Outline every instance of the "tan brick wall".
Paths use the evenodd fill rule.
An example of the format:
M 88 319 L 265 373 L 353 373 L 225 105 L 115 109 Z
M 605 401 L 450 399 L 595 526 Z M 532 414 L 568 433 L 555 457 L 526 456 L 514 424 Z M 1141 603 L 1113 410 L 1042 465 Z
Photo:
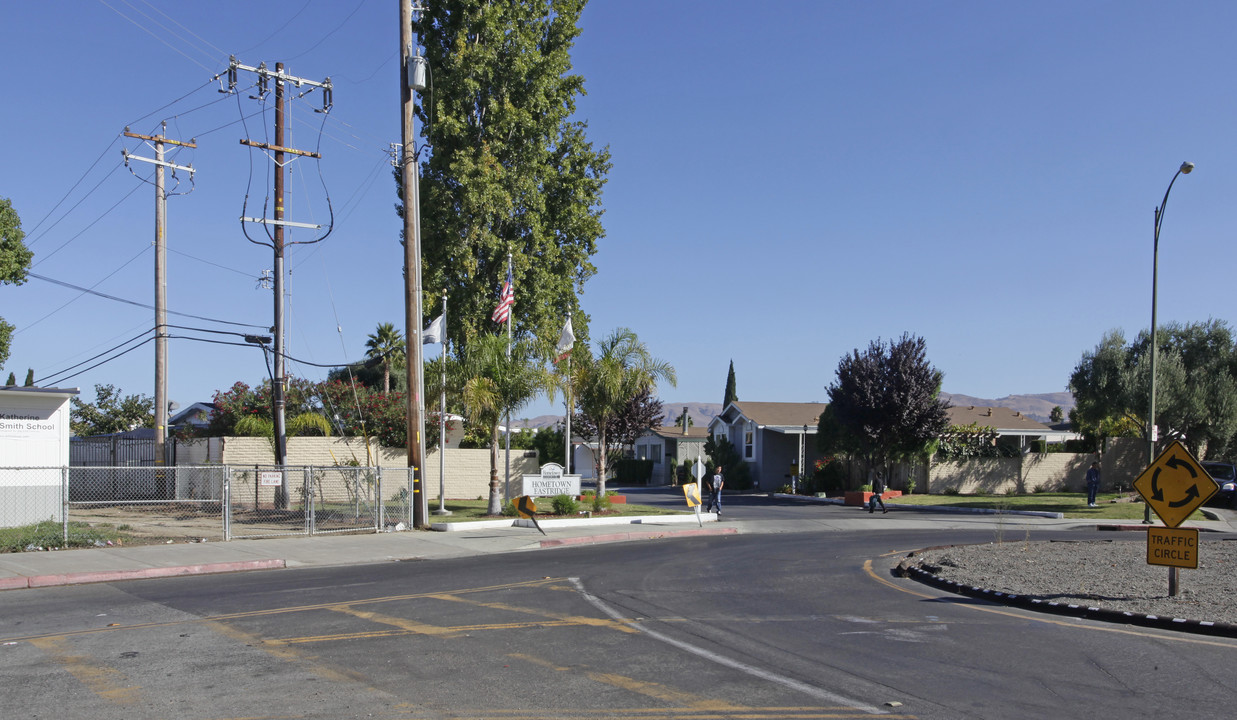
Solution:
M 933 462 L 928 491 L 935 495 L 955 491 L 965 494 L 980 492 L 996 495 L 1012 492 L 1031 493 L 1038 491 L 1061 492 L 1085 492 L 1085 472 L 1098 456 L 1093 453 L 1029 453 L 1013 458 L 980 458 L 958 461 Z M 1126 471 L 1127 459 L 1110 454 L 1104 456 L 1101 466 L 1104 477 L 1103 490 L 1107 491 L 1114 487 L 1106 474 L 1110 464 L 1118 475 Z
M 228 437 L 203 439 L 191 444 L 186 442 L 179 451 L 183 464 L 221 463 L 240 470 L 257 465 L 268 466 L 275 462 L 271 441 L 265 438 Z M 490 473 L 490 451 L 486 449 L 449 449 L 445 451 L 446 478 L 444 485 L 446 499 L 474 499 L 488 496 Z M 301 438 L 288 438 L 287 465 L 326 467 L 351 463 L 354 459 L 362 465 L 368 463 L 364 441 L 353 438 Z M 389 499 L 407 487 L 407 452 L 402 448 L 389 448 L 371 444 L 368 457 L 378 466 L 383 468 L 383 495 Z M 521 475 L 538 473 L 539 466 L 535 451 L 525 458 L 526 451 L 513 450 L 511 454 L 511 477 L 513 494 L 518 491 Z M 424 473 L 427 498 L 436 501 L 439 497 L 439 477 L 441 462 L 436 448 L 427 449 Z M 500 486 L 505 482 L 505 452 L 500 450 L 498 459 Z M 301 482 L 299 474 L 293 484 Z
M 974 458 L 965 460 L 934 461 L 931 467 L 927 491 L 931 494 L 944 494 L 952 492 L 967 494 L 982 492 L 989 494 L 1004 494 L 1007 489 L 1016 487 L 1019 474 L 1019 458 Z

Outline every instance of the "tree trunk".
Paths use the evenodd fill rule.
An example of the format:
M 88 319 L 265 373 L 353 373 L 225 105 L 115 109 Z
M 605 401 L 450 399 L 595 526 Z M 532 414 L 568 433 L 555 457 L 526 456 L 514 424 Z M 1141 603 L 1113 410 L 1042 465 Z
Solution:
M 487 511 L 488 515 L 500 515 L 502 511 L 500 496 L 500 483 L 498 469 L 498 426 L 496 422 L 492 428 L 490 451 L 491 468 L 489 500 Z
M 597 497 L 600 499 L 605 497 L 606 489 L 606 458 L 608 452 L 606 434 L 604 428 L 604 423 L 599 423 L 600 427 L 598 437 L 598 457 L 597 466 L 598 470 L 597 487 Z

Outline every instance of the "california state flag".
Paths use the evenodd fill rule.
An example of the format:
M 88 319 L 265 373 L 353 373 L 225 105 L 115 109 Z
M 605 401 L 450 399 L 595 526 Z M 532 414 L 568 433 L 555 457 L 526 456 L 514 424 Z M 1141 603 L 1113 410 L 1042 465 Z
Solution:
M 570 317 L 567 320 L 555 349 L 556 355 L 555 363 L 559 362 L 569 354 L 574 344 L 575 338 Z

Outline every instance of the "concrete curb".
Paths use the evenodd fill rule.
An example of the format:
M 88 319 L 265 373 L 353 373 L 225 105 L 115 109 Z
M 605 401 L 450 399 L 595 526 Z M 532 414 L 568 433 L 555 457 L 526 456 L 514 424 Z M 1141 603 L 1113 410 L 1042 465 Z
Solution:
M 543 540 L 539 543 L 541 548 L 547 548 L 574 545 L 658 539 L 670 537 L 711 536 L 738 534 L 737 529 L 732 527 L 715 527 L 680 530 L 674 529 L 660 532 L 646 531 L 619 533 L 606 535 L 586 536 L 547 540 Z
M 0 578 L 0 590 L 48 587 L 54 586 L 110 582 L 189 575 L 209 574 L 285 568 L 287 563 L 281 559 L 259 560 L 125 570 L 83 572 L 22 577 Z
M 1064 519 L 1064 514 L 1057 512 L 1009 510 L 1004 511 L 985 508 L 968 508 L 934 505 L 917 505 L 898 503 L 890 503 L 889 509 L 928 512 L 994 515 L 1015 515 L 1046 518 L 1051 519 Z M 771 493 L 770 497 L 782 499 L 791 499 L 824 504 L 845 505 L 844 501 L 839 498 L 823 498 L 775 493 Z M 854 506 L 861 509 L 865 506 Z
M 1237 638 L 1237 625 L 1227 623 L 1144 615 L 1095 607 L 1046 601 L 1040 599 L 994 591 L 974 586 L 966 586 L 937 576 L 904 560 L 897 569 L 903 576 L 942 590 L 965 596 L 1028 610 L 1078 618 L 1214 636 Z

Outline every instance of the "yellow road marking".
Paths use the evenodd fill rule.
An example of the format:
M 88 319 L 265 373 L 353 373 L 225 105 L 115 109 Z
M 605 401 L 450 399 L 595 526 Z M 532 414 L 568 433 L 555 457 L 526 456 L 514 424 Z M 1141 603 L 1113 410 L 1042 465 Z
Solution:
M 353 606 L 439 597 L 521 588 L 544 586 L 562 581 L 562 578 L 546 578 L 540 580 L 447 591 L 440 591 L 389 596 L 365 599 L 241 612 L 181 620 L 120 625 L 65 632 L 0 638 L 0 642 L 29 641 L 44 638 L 59 638 L 138 629 L 180 626 L 190 624 L 215 622 L 319 610 L 329 610 L 342 606 Z
M 483 608 L 536 615 L 583 626 L 612 629 L 632 634 L 639 634 L 638 630 L 630 627 L 626 622 L 609 619 L 551 613 L 537 608 L 525 608 L 504 603 L 488 603 L 451 595 L 431 596 L 437 599 L 461 603 Z
M 413 620 L 370 611 L 359 610 L 346 605 L 329 608 L 330 610 L 376 623 L 394 626 L 405 632 L 402 634 L 413 634 L 446 637 L 455 637 L 461 633 L 450 628 L 419 623 Z
M 83 685 L 98 696 L 113 703 L 121 705 L 133 705 L 141 699 L 140 686 L 126 685 L 127 679 L 123 673 L 113 668 L 100 664 L 98 660 L 84 656 L 69 654 L 65 638 L 43 638 L 30 643 L 45 652 Z
M 1115 627 L 1105 627 L 1040 616 L 1033 611 L 1027 610 L 1024 614 L 976 604 L 959 604 L 959 606 L 978 611 L 1058 626 L 1165 640 L 1183 643 L 1229 648 L 1237 647 L 1237 644 L 1194 637 L 1155 633 Z M 902 586 L 878 575 L 872 568 L 872 562 L 869 558 L 864 564 L 864 571 L 874 580 L 886 586 L 914 596 L 929 599 L 937 599 L 942 597 L 941 593 L 926 593 Z M 971 599 L 979 602 L 981 600 L 947 592 L 945 596 Z
M 661 684 L 642 681 L 612 673 L 601 673 L 579 668 L 561 667 L 536 657 L 520 653 L 516 653 L 508 656 L 559 672 L 583 672 L 585 676 L 594 681 L 692 709 L 714 711 L 746 709 L 742 707 L 671 688 Z

